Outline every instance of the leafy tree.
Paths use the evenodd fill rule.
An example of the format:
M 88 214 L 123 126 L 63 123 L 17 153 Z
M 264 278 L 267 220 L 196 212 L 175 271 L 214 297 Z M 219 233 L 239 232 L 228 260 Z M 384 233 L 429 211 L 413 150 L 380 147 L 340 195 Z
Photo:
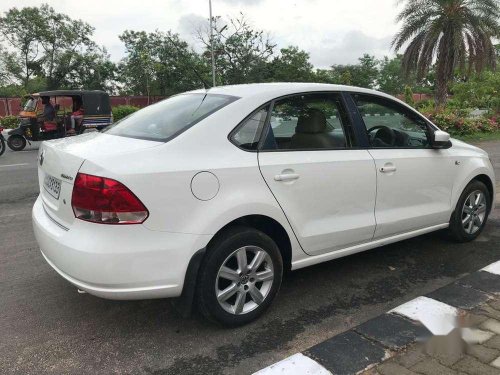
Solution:
M 104 88 L 109 87 L 108 81 L 114 67 L 105 51 L 97 46 L 91 39 L 94 29 L 88 24 L 80 20 L 74 20 L 64 14 L 58 13 L 50 6 L 44 4 L 39 7 L 11 8 L 0 20 L 0 31 L 1 41 L 7 43 L 8 49 L 0 58 L 0 75 L 7 75 L 10 80 L 8 85 L 12 90 L 22 92 L 37 91 L 41 89 L 52 89 L 74 87 Z M 99 82 L 95 82 L 99 77 L 103 79 Z
M 25 88 L 33 76 L 39 74 L 41 70 L 42 54 L 42 50 L 39 42 L 44 29 L 44 21 L 39 8 L 35 7 L 26 7 L 21 9 L 13 8 L 6 12 L 4 16 L 0 18 L 0 33 L 3 42 L 6 42 L 12 51 L 10 58 L 9 73 L 21 80 Z
M 20 71 L 20 67 L 17 63 L 12 53 L 10 53 L 0 45 L 0 86 L 4 86 L 15 83 L 13 81 L 14 76 L 21 76 L 22 72 Z
M 126 56 L 122 61 L 119 67 L 123 85 L 126 87 L 128 93 L 134 93 L 140 95 L 146 95 L 150 96 L 152 91 L 154 60 L 154 47 L 151 40 L 146 32 L 142 31 L 138 32 L 128 30 L 119 36 L 120 40 L 125 44 L 126 52 Z
M 313 65 L 309 62 L 310 54 L 304 51 L 295 46 L 288 46 L 290 47 L 280 49 L 280 56 L 275 57 L 269 64 L 269 68 L 270 80 L 276 81 L 293 82 L 307 82 L 314 81 Z
M 368 88 L 372 88 L 376 87 L 378 75 L 378 62 L 375 57 L 365 54 L 358 59 L 359 63 L 354 65 L 333 65 L 331 68 L 334 82 L 347 85 L 351 85 Z
M 123 85 L 127 88 L 126 93 L 130 93 L 146 95 L 169 95 L 188 90 L 203 87 L 203 82 L 208 80 L 208 68 L 200 56 L 193 52 L 185 41 L 181 40 L 179 36 L 169 31 L 165 33 L 157 31 L 152 33 L 129 31 L 125 31 L 119 38 L 125 43 L 127 56 L 121 62 L 119 67 Z
M 408 83 L 406 79 L 402 70 L 402 57 L 399 55 L 391 59 L 386 56 L 380 61 L 379 75 L 377 80 L 379 89 L 384 92 L 394 95 L 402 93 L 405 88 L 405 85 Z
M 95 46 L 87 49 L 83 52 L 77 53 L 66 52 L 58 57 L 58 65 L 53 73 L 52 84 L 56 83 L 56 87 L 60 89 L 67 88 L 81 88 L 107 91 L 112 92 L 116 91 L 116 65 L 110 61 L 109 55 L 105 49 Z
M 314 80 L 315 82 L 332 84 L 335 83 L 335 77 L 333 77 L 331 69 L 317 69 L 314 73 Z
M 45 52 L 42 61 L 48 89 L 54 89 L 59 88 L 62 82 L 60 78 L 64 72 L 72 73 L 64 66 L 68 64 L 68 57 L 73 57 L 75 61 L 81 61 L 84 56 L 89 53 L 92 54 L 97 47 L 94 42 L 90 39 L 95 29 L 88 24 L 80 20 L 74 20 L 64 14 L 58 13 L 50 6 L 44 4 L 39 9 L 40 14 L 44 21 L 41 26 L 39 41 Z M 70 58 L 69 64 L 74 63 L 73 59 Z
M 454 99 L 462 108 L 482 108 L 491 109 L 496 111 L 500 111 L 500 72 L 486 71 L 480 74 L 474 74 L 468 81 L 456 83 L 450 88 Z
M 184 40 L 180 39 L 179 35 L 169 31 L 168 33 L 157 32 L 152 35 L 157 58 L 155 66 L 155 70 L 159 91 L 161 95 L 169 95 L 180 92 L 207 86 L 210 79 L 208 66 L 201 56 L 194 52 Z
M 495 66 L 495 50 L 492 43 L 492 38 L 499 35 L 500 6 L 497 0 L 407 0 L 404 7 L 396 19 L 404 24 L 395 37 L 392 44 L 397 52 L 407 44 L 402 61 L 405 73 L 416 72 L 418 78 L 424 77 L 436 58 L 436 87 L 435 98 L 437 105 L 442 106 L 447 102 L 448 84 L 452 81 L 456 67 L 469 74 L 474 68 L 478 73 L 486 67 Z
M 367 54 L 364 54 L 363 57 L 359 58 L 359 69 L 356 71 L 357 75 L 353 77 L 353 83 L 358 86 L 372 88 L 374 88 L 376 84 L 378 76 L 378 60 L 376 60 L 374 56 L 371 56 Z
M 227 24 L 219 17 L 213 17 L 214 30 L 213 41 L 218 84 L 236 84 L 262 81 L 267 74 L 267 63 L 273 54 L 276 45 L 272 42 L 269 36 L 260 30 L 254 30 L 241 12 L 239 18 L 231 18 Z M 198 38 L 205 46 L 205 51 L 203 55 L 208 64 L 211 57 L 211 48 L 210 31 L 206 29 L 197 30 Z
M 352 73 L 350 72 L 354 72 L 357 69 L 349 70 L 349 69 L 342 72 L 339 78 L 339 82 L 338 83 L 345 85 L 353 85 L 353 80 Z M 363 86 L 363 84 L 357 84 L 357 86 Z

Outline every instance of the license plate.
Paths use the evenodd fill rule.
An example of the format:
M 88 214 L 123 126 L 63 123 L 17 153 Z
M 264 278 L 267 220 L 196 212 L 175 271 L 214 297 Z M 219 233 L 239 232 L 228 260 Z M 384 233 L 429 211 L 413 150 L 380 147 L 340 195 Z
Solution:
M 46 191 L 56 199 L 60 199 L 59 198 L 61 187 L 61 180 L 55 178 L 49 175 L 46 175 L 44 179 L 44 187 Z

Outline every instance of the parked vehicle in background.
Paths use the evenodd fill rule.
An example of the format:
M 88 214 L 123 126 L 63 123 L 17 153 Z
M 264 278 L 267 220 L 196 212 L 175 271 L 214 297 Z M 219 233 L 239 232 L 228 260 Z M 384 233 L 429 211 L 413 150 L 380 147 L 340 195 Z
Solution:
M 6 146 L 5 140 L 3 135 L 2 133 L 4 129 L 0 125 L 0 156 L 5 152 Z
M 90 129 L 102 130 L 113 123 L 109 94 L 98 90 L 56 90 L 37 93 L 27 96 L 23 110 L 19 115 L 19 127 L 10 131 L 7 141 L 9 147 L 14 151 L 22 151 L 26 146 L 27 142 L 48 140 L 61 138 L 71 135 L 82 134 Z M 48 98 L 55 111 L 55 119 L 44 119 L 43 114 L 43 107 L 42 98 Z
M 322 84 L 275 83 L 220 87 L 181 94 L 136 112 L 103 132 L 42 143 L 39 153 L 40 194 L 33 208 L 34 231 L 44 257 L 59 274 L 80 289 L 97 296 L 114 299 L 134 299 L 180 297 L 189 307 L 193 299 L 204 316 L 229 326 L 237 326 L 254 320 L 268 308 L 280 288 L 283 273 L 445 228 L 455 241 L 473 241 L 483 229 L 493 205 L 495 176 L 488 155 L 478 148 L 453 139 L 405 103 L 386 94 L 361 88 Z

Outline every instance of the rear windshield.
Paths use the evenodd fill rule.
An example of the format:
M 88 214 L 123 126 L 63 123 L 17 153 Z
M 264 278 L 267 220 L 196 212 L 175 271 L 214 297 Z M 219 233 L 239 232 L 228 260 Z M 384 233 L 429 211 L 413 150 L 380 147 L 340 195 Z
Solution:
M 216 94 L 192 93 L 177 95 L 172 97 L 138 111 L 117 122 L 105 131 L 108 134 L 134 138 L 165 142 L 173 138 L 195 124 L 237 99 L 236 97 Z

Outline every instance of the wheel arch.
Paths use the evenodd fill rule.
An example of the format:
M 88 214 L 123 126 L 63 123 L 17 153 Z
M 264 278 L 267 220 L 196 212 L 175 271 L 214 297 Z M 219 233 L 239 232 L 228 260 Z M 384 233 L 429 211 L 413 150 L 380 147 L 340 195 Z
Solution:
M 495 188 L 493 182 L 489 176 L 485 174 L 480 174 L 476 176 L 466 185 L 473 181 L 479 181 L 485 184 L 489 192 L 490 196 L 490 206 L 492 210 L 493 208 L 493 203 L 495 200 Z
M 495 200 L 495 176 L 491 166 L 483 158 L 470 158 L 466 160 L 462 160 L 461 169 L 455 177 L 455 183 L 452 191 L 451 208 L 451 213 L 453 213 L 460 198 L 465 188 L 473 181 L 479 181 L 485 184 L 491 196 L 491 208 L 493 208 Z
M 253 215 L 246 215 L 233 220 L 218 230 L 211 240 L 209 242 L 207 246 L 207 251 L 210 251 L 211 244 L 220 236 L 229 229 L 235 226 L 244 226 L 256 229 L 268 235 L 277 244 L 283 259 L 284 270 L 288 271 L 291 269 L 292 251 L 292 244 L 289 235 L 284 227 L 277 221 L 269 216 L 255 214 Z
M 264 215 L 253 214 L 243 216 L 233 220 L 219 229 L 208 243 L 205 248 L 201 249 L 195 253 L 189 263 L 184 282 L 183 290 L 181 296 L 173 301 L 174 306 L 183 317 L 189 317 L 193 308 L 195 296 L 195 291 L 198 280 L 201 264 L 209 251 L 210 253 L 211 245 L 218 237 L 223 235 L 228 230 L 236 226 L 247 226 L 261 231 L 269 236 L 275 241 L 279 249 L 283 259 L 284 272 L 288 272 L 291 270 L 292 256 L 292 242 L 286 230 L 279 222 L 272 218 Z

